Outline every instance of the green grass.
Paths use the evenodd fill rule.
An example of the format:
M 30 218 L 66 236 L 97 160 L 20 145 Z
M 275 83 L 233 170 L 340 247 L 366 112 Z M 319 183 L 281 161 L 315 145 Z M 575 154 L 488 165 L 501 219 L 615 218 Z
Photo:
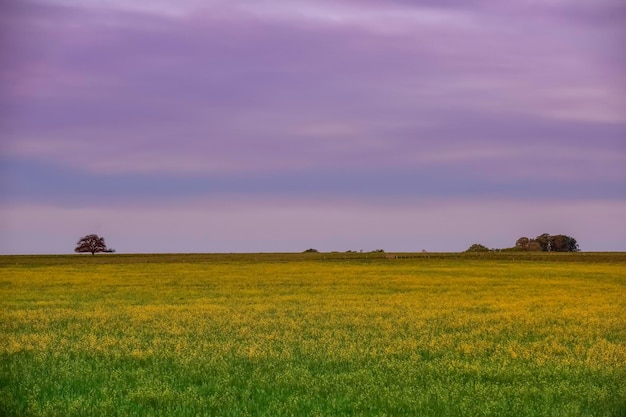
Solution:
M 565 416 L 626 416 L 626 253 L 589 254 L 498 253 L 476 254 L 404 254 L 400 259 L 385 259 L 384 254 L 297 254 L 0 256 L 0 416 Z

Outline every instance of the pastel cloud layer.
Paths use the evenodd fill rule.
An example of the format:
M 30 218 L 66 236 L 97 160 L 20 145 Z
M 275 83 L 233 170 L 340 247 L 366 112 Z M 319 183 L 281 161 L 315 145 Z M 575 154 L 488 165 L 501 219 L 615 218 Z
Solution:
M 440 234 L 439 250 L 461 250 L 481 237 L 488 246 L 508 245 L 487 220 L 504 206 L 511 217 L 512 231 L 572 233 L 587 250 L 625 250 L 626 234 L 618 215 L 626 199 L 626 57 L 622 46 L 626 36 L 626 7 L 622 1 L 507 1 L 320 1 L 129 1 L 12 1 L 0 6 L 2 60 L 0 66 L 0 150 L 3 200 L 0 221 L 0 252 L 64 252 L 55 239 L 62 231 L 51 232 L 45 243 L 11 243 L 34 232 L 26 219 L 16 220 L 15 213 L 33 210 L 44 220 L 62 217 L 74 234 L 91 225 L 78 212 L 100 217 L 104 236 L 122 223 L 131 236 L 149 235 L 153 229 L 143 222 L 124 223 L 134 210 L 149 208 L 161 216 L 160 224 L 177 224 L 176 218 L 216 200 L 226 209 L 210 211 L 215 221 L 227 224 L 233 212 L 244 213 L 248 207 L 270 207 L 282 216 L 267 216 L 274 238 L 252 227 L 236 232 L 214 226 L 197 227 L 207 239 L 179 247 L 181 251 L 230 251 L 299 250 L 306 239 L 332 250 L 361 243 L 359 230 L 380 229 L 375 238 L 396 250 L 421 250 L 420 241 L 433 242 L 414 229 L 412 239 L 401 236 L 410 211 Z M 481 220 L 458 221 L 452 228 L 434 212 L 423 209 L 426 202 L 444 207 L 482 207 Z M 302 214 L 322 203 L 314 235 L 282 222 L 288 212 Z M 333 235 L 332 213 L 368 212 L 339 238 Z M 149 251 L 177 251 L 164 231 L 162 242 Z M 558 229 L 568 207 L 582 216 Z M 583 236 L 575 236 L 576 222 L 590 225 Z M 599 222 L 589 210 L 589 206 L 605 214 Z M 482 221 L 486 232 L 478 236 L 474 228 Z M 547 207 L 534 218 L 520 215 Z M 127 251 L 146 251 L 138 245 L 127 244 Z M 185 236 L 183 225 L 168 236 Z M 386 228 L 390 216 L 401 220 Z

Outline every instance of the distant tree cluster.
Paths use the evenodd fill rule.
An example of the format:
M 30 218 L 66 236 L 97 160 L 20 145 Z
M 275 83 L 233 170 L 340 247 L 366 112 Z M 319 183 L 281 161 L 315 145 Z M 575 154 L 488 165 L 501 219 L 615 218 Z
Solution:
M 575 238 L 565 235 L 560 234 L 558 235 L 551 235 L 547 233 L 544 233 L 531 240 L 527 237 L 520 237 L 516 242 L 515 249 L 527 251 L 541 251 L 564 252 L 577 252 L 580 250 L 577 242 Z
M 476 243 L 471 245 L 465 252 L 484 252 L 492 250 L 503 251 L 533 251 L 556 252 L 577 252 L 580 250 L 577 242 L 575 238 L 565 235 L 551 235 L 547 233 L 544 233 L 532 239 L 525 237 L 520 237 L 516 242 L 514 247 L 503 249 L 490 249 L 483 245 Z

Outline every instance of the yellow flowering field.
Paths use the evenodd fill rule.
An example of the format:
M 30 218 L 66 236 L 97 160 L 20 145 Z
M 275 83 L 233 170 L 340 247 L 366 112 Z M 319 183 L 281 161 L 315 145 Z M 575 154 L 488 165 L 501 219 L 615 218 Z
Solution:
M 626 416 L 626 254 L 491 254 L 487 255 L 419 254 L 387 260 L 383 254 L 319 254 L 27 256 L 0 256 L 0 415 L 13 416 L 485 416 Z

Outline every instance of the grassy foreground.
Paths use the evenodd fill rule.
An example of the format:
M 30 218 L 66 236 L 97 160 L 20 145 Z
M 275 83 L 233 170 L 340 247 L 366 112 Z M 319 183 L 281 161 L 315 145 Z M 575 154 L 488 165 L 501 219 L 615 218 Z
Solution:
M 384 255 L 302 254 L 273 255 L 122 255 L 39 257 L 0 257 L 0 416 L 538 416 L 626 416 L 626 254 L 522 254 L 456 255 L 419 254 L 405 259 L 384 259 Z

